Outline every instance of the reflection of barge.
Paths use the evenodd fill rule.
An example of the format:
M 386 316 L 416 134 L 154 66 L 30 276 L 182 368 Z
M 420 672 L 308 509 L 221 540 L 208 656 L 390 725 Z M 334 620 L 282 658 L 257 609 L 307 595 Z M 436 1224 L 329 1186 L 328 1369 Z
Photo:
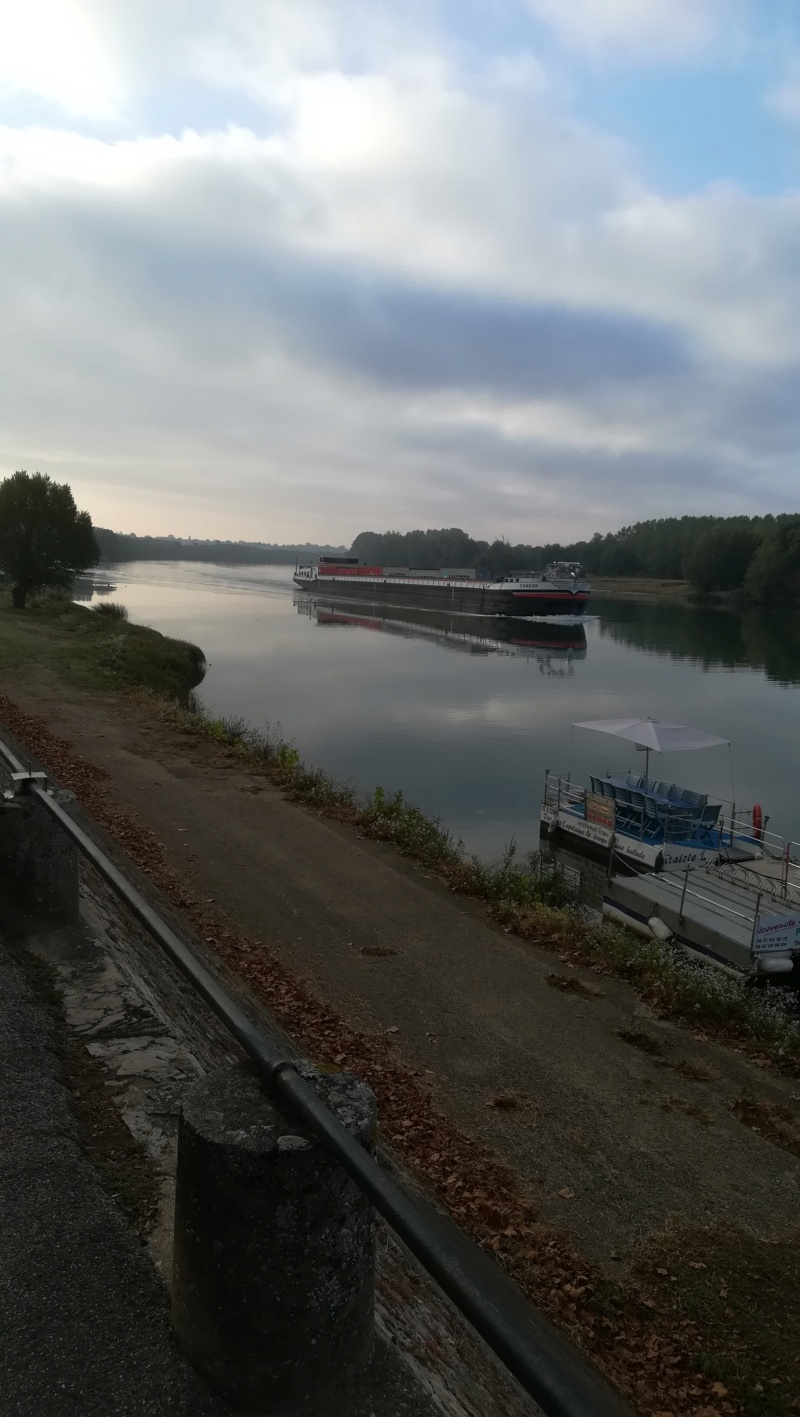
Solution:
M 295 600 L 298 613 L 315 618 L 318 624 L 347 626 L 429 640 L 444 647 L 475 655 L 493 654 L 534 659 L 545 669 L 554 661 L 561 666 L 586 656 L 586 636 L 583 624 L 511 619 L 504 617 L 426 612 L 423 619 L 414 608 L 381 606 L 378 613 L 369 604 L 344 607 L 319 596 Z
M 302 589 L 366 603 L 415 606 L 420 609 L 480 615 L 525 617 L 537 615 L 580 615 L 587 609 L 591 588 L 578 563 L 556 562 L 540 574 L 518 574 L 495 579 L 479 577 L 474 569 L 413 570 L 409 568 L 364 566 L 356 558 L 322 557 L 316 561 L 296 568 L 293 581 Z

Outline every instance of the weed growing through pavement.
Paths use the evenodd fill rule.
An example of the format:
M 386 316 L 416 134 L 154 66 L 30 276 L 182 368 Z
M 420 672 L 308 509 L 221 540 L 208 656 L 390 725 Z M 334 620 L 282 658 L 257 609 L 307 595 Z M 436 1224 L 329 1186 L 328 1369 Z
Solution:
M 516 932 L 540 944 L 549 945 L 571 961 L 587 965 L 598 973 L 609 973 L 626 980 L 664 1016 L 672 1016 L 723 1041 L 743 1044 L 752 1052 L 794 1071 L 800 1069 L 800 1021 L 796 994 L 780 988 L 757 990 L 746 986 L 744 979 L 718 970 L 665 943 L 645 940 L 611 923 L 597 924 L 572 911 L 544 909 L 517 913 L 512 923 Z

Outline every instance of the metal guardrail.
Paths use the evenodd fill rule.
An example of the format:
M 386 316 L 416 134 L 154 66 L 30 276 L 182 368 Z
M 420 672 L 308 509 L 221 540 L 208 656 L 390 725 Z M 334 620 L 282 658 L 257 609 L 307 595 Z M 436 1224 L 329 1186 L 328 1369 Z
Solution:
M 254 1063 L 271 1093 L 301 1116 L 324 1145 L 517 1381 L 548 1417 L 622 1417 L 631 1410 L 539 1314 L 493 1260 L 463 1234 L 456 1225 L 431 1207 L 407 1195 L 360 1145 L 321 1100 L 288 1059 L 280 1054 L 229 996 L 212 973 L 170 927 L 100 847 L 89 837 L 47 790 L 41 775 L 27 771 L 8 746 L 0 739 L 0 757 L 8 766 L 17 792 L 31 795 L 43 806 L 201 996 Z

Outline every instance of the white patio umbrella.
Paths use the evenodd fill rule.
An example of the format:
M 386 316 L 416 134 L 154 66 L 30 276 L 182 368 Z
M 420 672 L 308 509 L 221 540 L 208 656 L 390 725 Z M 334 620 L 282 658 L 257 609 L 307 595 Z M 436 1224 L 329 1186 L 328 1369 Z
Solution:
M 597 731 L 634 742 L 646 750 L 645 786 L 647 786 L 649 775 L 649 752 L 682 751 L 728 745 L 729 740 L 683 724 L 649 717 L 639 718 L 614 718 L 574 723 L 573 727 Z

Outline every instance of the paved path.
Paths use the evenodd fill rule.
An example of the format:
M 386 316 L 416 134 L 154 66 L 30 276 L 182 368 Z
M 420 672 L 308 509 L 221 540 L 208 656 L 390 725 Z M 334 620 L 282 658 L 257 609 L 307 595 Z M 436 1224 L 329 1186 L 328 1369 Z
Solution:
M 800 1159 L 778 1149 L 738 1122 L 731 1105 L 744 1092 L 797 1111 L 796 1084 L 760 1069 L 732 1050 L 694 1039 L 690 1031 L 650 1017 L 626 984 L 603 977 L 598 997 L 547 987 L 551 975 L 569 973 L 556 957 L 490 925 L 479 907 L 449 893 L 392 851 L 287 802 L 277 791 L 201 740 L 169 730 L 137 706 L 43 681 L 13 690 L 22 707 L 39 714 L 85 758 L 110 772 L 111 798 L 154 830 L 177 874 L 200 899 L 212 897 L 226 918 L 262 940 L 356 1026 L 393 1032 L 400 1057 L 427 1072 L 438 1101 L 455 1121 L 495 1149 L 531 1187 L 541 1219 L 566 1225 L 589 1256 L 605 1260 L 677 1214 L 699 1224 L 750 1224 L 759 1231 L 781 1228 L 796 1211 L 800 1189 Z M 643 1028 L 658 1037 L 661 1054 L 655 1058 L 632 1047 L 619 1033 Z M 523 1105 L 509 1113 L 486 1105 L 500 1093 L 514 1093 Z M 703 1064 L 705 1082 L 675 1069 L 676 1065 Z M 772 1196 L 766 1215 L 762 1195 Z
M 5 1417 L 197 1417 L 221 1417 L 225 1411 L 173 1347 L 164 1288 L 146 1252 L 99 1181 L 79 1142 L 69 1094 L 62 1083 L 51 1022 L 4 948 L 0 945 L 0 1332 L 0 1409 Z

